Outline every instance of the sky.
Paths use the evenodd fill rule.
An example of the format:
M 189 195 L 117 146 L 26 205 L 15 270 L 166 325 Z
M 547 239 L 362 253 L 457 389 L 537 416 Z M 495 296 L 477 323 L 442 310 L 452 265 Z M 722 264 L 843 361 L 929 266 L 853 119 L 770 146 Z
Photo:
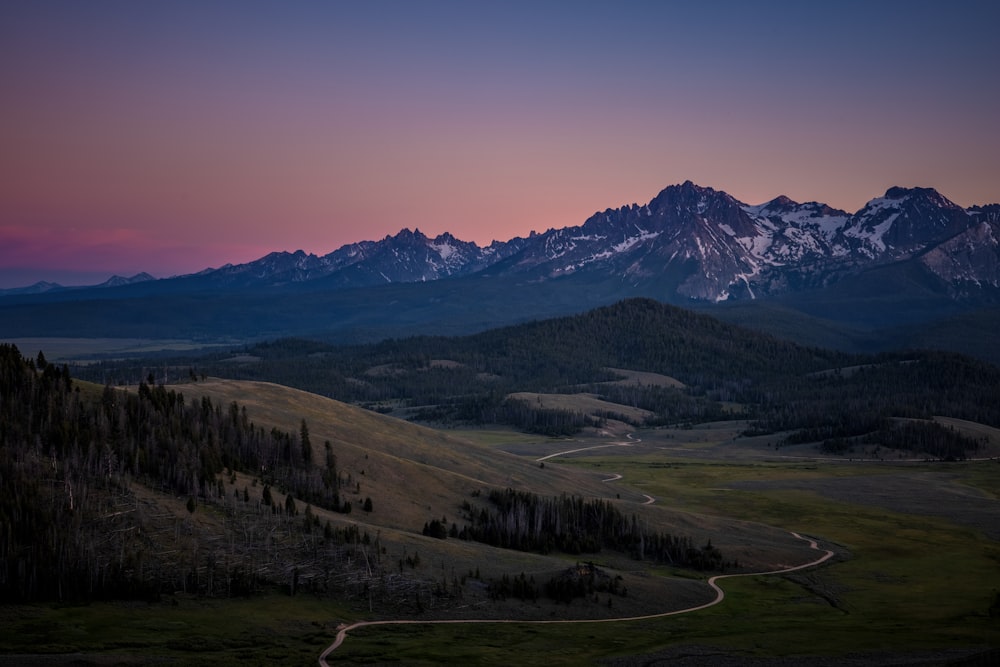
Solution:
M 484 244 L 582 223 L 596 211 L 649 201 L 663 188 L 689 179 L 755 205 L 781 195 L 855 211 L 893 185 L 932 187 L 962 206 L 1000 202 L 1000 39 L 1000 4 L 994 0 L 786 2 L 705 1 L 441 2 L 433 0 L 344 2 L 4 0 L 0 8 L 0 289 L 44 280 L 83 285 L 146 271 L 159 278 L 256 259 L 272 251 L 330 252 L 347 243 L 385 238 L 407 227 Z

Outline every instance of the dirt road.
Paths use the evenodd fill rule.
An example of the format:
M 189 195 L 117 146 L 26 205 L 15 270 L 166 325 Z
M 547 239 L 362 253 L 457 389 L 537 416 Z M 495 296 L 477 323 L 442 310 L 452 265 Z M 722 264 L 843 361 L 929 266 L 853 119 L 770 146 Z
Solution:
M 596 619 L 574 620 L 507 620 L 499 619 L 447 620 L 416 620 L 406 619 L 396 620 L 362 621 L 347 625 L 340 625 L 334 642 L 322 652 L 318 662 L 321 667 L 330 667 L 325 659 L 343 643 L 348 632 L 361 627 L 382 625 L 451 624 L 465 623 L 470 624 L 495 623 L 535 625 L 548 624 L 593 623 L 626 622 L 653 619 L 698 611 L 718 604 L 724 600 L 725 594 L 717 582 L 725 578 L 783 574 L 817 566 L 834 556 L 834 551 L 820 549 L 816 541 L 794 532 L 790 532 L 796 538 L 808 542 L 811 549 L 818 551 L 823 551 L 824 555 L 812 561 L 799 565 L 772 571 L 712 576 L 707 582 L 716 592 L 716 597 L 710 602 L 690 608 L 642 616 Z

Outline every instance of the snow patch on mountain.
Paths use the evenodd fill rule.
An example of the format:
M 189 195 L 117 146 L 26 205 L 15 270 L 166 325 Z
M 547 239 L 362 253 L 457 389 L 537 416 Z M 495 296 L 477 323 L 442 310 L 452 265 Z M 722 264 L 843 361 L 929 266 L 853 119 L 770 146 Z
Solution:
M 745 205 L 724 192 L 687 182 L 664 189 L 645 205 L 632 204 L 597 212 L 579 226 L 555 229 L 505 241 L 494 241 L 485 248 L 444 233 L 431 240 L 419 230 L 403 229 L 394 236 L 346 245 L 322 257 L 302 252 L 275 252 L 251 263 L 221 267 L 185 277 L 203 284 L 237 288 L 319 281 L 317 288 L 355 287 L 387 283 L 428 281 L 485 271 L 492 275 L 530 274 L 534 281 L 580 271 L 625 278 L 633 285 L 654 284 L 666 297 L 713 301 L 760 297 L 799 289 L 819 287 L 877 264 L 919 256 L 939 276 L 991 285 L 993 267 L 1000 210 L 996 204 L 965 211 L 929 188 L 891 188 L 853 215 L 817 202 L 798 203 L 783 195 L 759 205 Z M 986 224 L 975 233 L 968 232 L 979 223 Z
M 447 260 L 457 253 L 456 248 L 448 242 L 444 242 L 442 243 L 431 243 L 430 247 L 434 249 L 443 260 Z
M 657 238 L 661 233 L 657 231 L 640 230 L 640 234 L 625 239 L 612 247 L 612 251 L 607 254 L 626 252 L 638 244 L 647 241 Z

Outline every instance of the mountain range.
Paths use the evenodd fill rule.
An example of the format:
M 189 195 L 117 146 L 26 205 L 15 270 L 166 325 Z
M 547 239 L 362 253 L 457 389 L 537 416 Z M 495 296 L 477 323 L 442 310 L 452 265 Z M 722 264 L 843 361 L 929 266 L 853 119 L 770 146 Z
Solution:
M 746 205 L 724 192 L 687 182 L 664 189 L 646 205 L 633 204 L 596 213 L 579 226 L 556 229 L 482 247 L 445 233 L 431 239 L 418 230 L 405 229 L 381 240 L 352 243 L 323 256 L 302 252 L 275 252 L 251 262 L 165 279 L 174 290 L 195 287 L 231 288 L 276 286 L 317 281 L 324 288 L 364 287 L 389 283 L 429 281 L 486 271 L 497 276 L 520 274 L 542 280 L 583 272 L 601 272 L 618 276 L 630 284 L 662 283 L 671 276 L 675 284 L 661 295 L 668 301 L 701 300 L 715 302 L 772 296 L 825 285 L 874 267 L 913 259 L 958 297 L 1000 286 L 1000 204 L 964 209 L 930 188 L 893 188 L 852 214 L 816 202 L 798 203 L 782 195 L 761 205 Z M 128 278 L 116 276 L 94 288 L 117 287 L 154 280 L 147 272 Z M 3 292 L 7 294 L 44 293 L 68 288 L 50 282 Z
M 70 301 L 132 302 L 157 297 L 172 299 L 197 295 L 200 303 L 224 297 L 233 304 L 251 302 L 256 313 L 266 312 L 268 299 L 283 301 L 276 307 L 300 325 L 286 326 L 271 322 L 250 332 L 232 327 L 194 327 L 197 334 L 231 336 L 318 333 L 362 327 L 372 336 L 435 331 L 419 323 L 469 330 L 526 318 L 570 313 L 630 296 L 645 296 L 688 307 L 722 306 L 717 312 L 740 312 L 750 303 L 793 310 L 806 317 L 828 319 L 867 329 L 924 322 L 997 306 L 1000 296 L 1000 204 L 962 208 L 933 189 L 893 187 L 852 214 L 817 202 L 798 203 L 782 195 L 760 205 L 746 205 L 725 192 L 687 182 L 665 188 L 650 201 L 597 212 L 579 226 L 554 229 L 480 247 L 445 233 L 431 239 L 418 230 L 405 229 L 381 240 L 352 243 L 323 256 L 302 252 L 274 252 L 254 261 L 156 281 L 144 273 L 129 279 L 116 278 L 92 288 L 68 288 L 47 284 L 0 293 L 0 309 L 8 311 L 0 335 L 36 335 L 46 319 L 39 306 Z M 329 317 L 313 311 L 296 317 L 295 302 L 305 309 L 325 308 Z M 348 299 L 353 316 L 344 320 L 343 300 Z M 191 318 L 178 312 L 176 323 Z

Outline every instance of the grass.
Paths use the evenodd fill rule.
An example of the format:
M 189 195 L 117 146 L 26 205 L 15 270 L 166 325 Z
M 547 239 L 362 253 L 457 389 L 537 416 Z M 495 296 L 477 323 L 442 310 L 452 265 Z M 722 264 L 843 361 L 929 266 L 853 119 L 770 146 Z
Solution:
M 777 489 L 704 493 L 704 482 L 719 486 L 739 481 L 742 476 L 798 479 L 823 472 L 800 467 L 721 466 L 709 464 L 649 468 L 644 482 L 652 487 L 677 486 L 676 495 L 713 512 L 772 523 L 820 537 L 839 546 L 845 557 L 834 564 L 798 576 L 763 576 L 725 580 L 726 599 L 721 605 L 685 616 L 618 624 L 541 625 L 509 624 L 386 626 L 354 631 L 335 655 L 337 663 L 570 665 L 587 664 L 612 655 L 654 655 L 680 645 L 714 646 L 737 656 L 841 655 L 847 652 L 905 652 L 1000 645 L 997 622 L 987 616 L 1000 558 L 1000 545 L 949 521 L 831 500 L 812 492 Z M 312 664 L 334 633 L 335 622 L 358 614 L 305 596 L 291 598 L 277 595 L 262 599 L 215 602 L 181 600 L 179 606 L 157 605 L 134 607 L 110 604 L 55 608 L 34 607 L 28 616 L 6 609 L 0 652 L 79 652 L 120 657 L 162 656 L 178 663 L 251 664 L 275 661 L 284 664 Z M 640 478 L 639 464 L 619 466 L 628 475 Z M 592 460 L 580 465 L 591 466 L 625 462 Z M 983 469 L 969 468 L 978 478 Z
M 315 462 L 325 461 L 324 442 L 329 440 L 340 471 L 351 476 L 354 488 L 347 500 L 373 499 L 375 510 L 370 519 L 380 527 L 419 532 L 426 521 L 444 516 L 455 519 L 458 507 L 476 491 L 509 486 L 547 494 L 575 491 L 595 496 L 612 495 L 612 491 L 598 481 L 568 470 L 544 470 L 532 461 L 488 448 L 475 446 L 449 432 L 433 430 L 315 395 L 272 384 L 210 380 L 177 386 L 189 400 L 199 400 L 204 394 L 225 406 L 235 401 L 246 406 L 251 421 L 275 426 L 290 433 L 298 433 L 303 418 L 308 424 Z M 351 520 L 365 521 L 355 514 Z
M 571 394 L 562 394 L 523 392 L 517 392 L 509 395 L 511 399 L 519 400 L 532 406 L 547 410 L 557 410 L 595 415 L 599 416 L 608 413 L 619 415 L 633 422 L 639 423 L 653 416 L 653 412 L 603 400 L 592 394 L 583 393 Z
M 260 664 L 313 665 L 346 612 L 333 604 L 305 596 L 294 598 L 277 594 L 249 599 L 210 601 L 179 597 L 156 603 L 96 603 L 78 606 L 0 606 L 0 665 L 10 664 L 4 656 L 18 656 L 19 664 L 72 664 L 82 654 L 88 656 L 88 664 L 148 664 L 162 661 L 172 665 L 251 665 Z M 25 658 L 24 654 L 38 655 L 37 663 Z
M 636 433 L 626 446 L 602 447 L 624 438 L 593 435 L 570 440 L 554 440 L 491 429 L 437 432 L 278 386 L 210 381 L 182 387 L 192 396 L 247 403 L 251 419 L 293 431 L 307 418 L 314 447 L 331 438 L 341 467 L 361 481 L 361 498 L 371 494 L 377 507 L 373 514 L 353 513 L 348 519 L 369 524 L 394 549 L 419 550 L 427 575 L 479 567 L 514 573 L 565 567 L 566 559 L 508 552 L 454 540 L 436 541 L 416 534 L 424 520 L 453 512 L 470 489 L 509 485 L 542 493 L 574 492 L 615 498 L 655 525 L 677 526 L 712 538 L 727 556 L 764 564 L 802 562 L 810 555 L 783 531 L 793 530 L 815 537 L 838 554 L 830 565 L 786 576 L 754 576 L 723 580 L 724 603 L 692 614 L 625 623 L 420 625 L 365 628 L 354 631 L 332 657 L 340 664 L 580 665 L 616 656 L 670 656 L 681 647 L 700 647 L 738 657 L 903 653 L 1000 647 L 1000 624 L 987 614 L 1000 585 L 1000 541 L 989 530 L 1000 522 L 996 506 L 1000 480 L 1000 462 L 986 461 L 961 464 L 891 463 L 803 460 L 758 440 L 737 438 L 733 424 Z M 312 664 L 333 638 L 336 624 L 370 617 L 366 608 L 303 596 L 273 595 L 244 600 L 210 601 L 177 597 L 177 603 L 0 607 L 0 664 L 26 664 L 19 654 L 61 655 L 67 665 L 78 652 L 94 664 L 136 664 L 162 658 L 171 664 Z M 696 579 L 640 590 L 629 603 L 661 611 L 677 595 L 688 595 Z M 511 619 L 524 612 L 551 619 L 588 613 L 579 602 L 529 610 L 512 603 L 500 611 Z M 628 575 L 656 585 L 662 570 Z M 578 452 L 536 464 L 537 456 L 571 449 Z M 640 506 L 644 493 L 657 498 L 653 506 Z M 624 558 L 613 565 L 635 569 L 639 565 Z M 624 476 L 619 482 L 603 483 L 613 473 Z M 986 514 L 967 516 L 975 506 Z
M 678 388 L 684 388 L 686 385 L 675 378 L 661 374 L 652 372 L 613 368 L 606 368 L 606 369 L 622 376 L 622 379 L 610 382 L 609 384 L 626 385 L 636 385 Z
M 987 613 L 999 588 L 1000 544 L 973 527 L 963 525 L 963 516 L 927 516 L 929 505 L 915 499 L 911 512 L 893 511 L 860 496 L 851 502 L 807 490 L 780 488 L 781 483 L 817 484 L 832 480 L 849 486 L 872 478 L 894 484 L 911 480 L 885 492 L 895 494 L 936 493 L 936 488 L 963 485 L 995 492 L 1000 486 L 1000 465 L 990 462 L 952 466 L 937 464 L 887 466 L 883 464 L 827 465 L 810 462 L 722 462 L 704 445 L 705 460 L 672 460 L 660 454 L 607 456 L 607 450 L 575 455 L 571 462 L 582 468 L 617 471 L 632 485 L 658 497 L 659 503 L 783 527 L 819 537 L 837 549 L 840 555 L 836 563 L 799 575 L 750 577 L 723 581 L 727 596 L 723 604 L 691 615 L 613 625 L 589 624 L 574 626 L 498 626 L 489 628 L 490 646 L 462 660 L 468 664 L 582 664 L 613 654 L 658 655 L 678 645 L 717 646 L 737 656 L 824 656 L 906 654 L 953 656 L 949 651 L 969 651 L 1000 646 L 1000 626 Z M 459 639 L 451 627 L 435 627 L 398 644 L 380 628 L 360 632 L 345 643 L 341 657 L 348 660 L 405 655 L 419 665 L 419 655 L 432 655 L 437 644 L 446 646 Z M 571 649 L 547 653 L 548 642 Z M 758 485 L 738 489 L 744 481 Z

